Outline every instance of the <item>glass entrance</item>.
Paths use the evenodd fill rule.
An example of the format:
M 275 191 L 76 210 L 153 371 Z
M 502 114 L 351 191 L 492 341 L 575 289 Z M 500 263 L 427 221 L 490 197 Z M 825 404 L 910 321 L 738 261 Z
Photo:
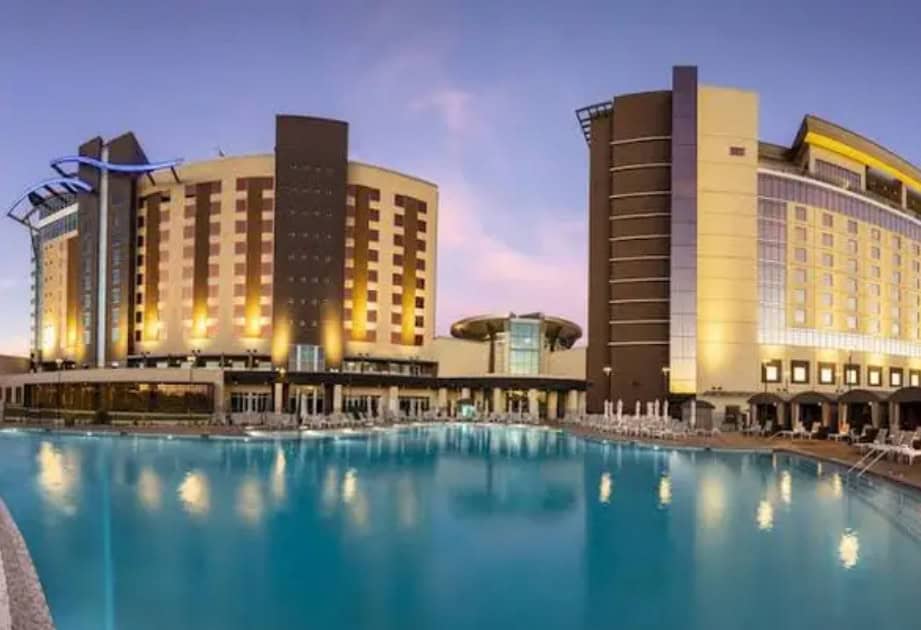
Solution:
M 271 396 L 269 392 L 231 392 L 231 413 L 264 413 L 269 411 L 271 407 Z

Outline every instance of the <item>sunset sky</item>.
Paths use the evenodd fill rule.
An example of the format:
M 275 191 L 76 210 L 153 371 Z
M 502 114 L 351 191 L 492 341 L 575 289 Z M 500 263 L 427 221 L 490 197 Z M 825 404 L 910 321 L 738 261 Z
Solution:
M 914 1 L 846 4 L 830 0 L 751 2 L 475 2 L 213 2 L 161 0 L 136 8 L 125 2 L 55 2 L 6 0 L 0 31 L 0 202 L 4 210 L 28 185 L 49 175 L 48 160 L 72 152 L 86 138 L 134 130 L 151 159 L 205 159 L 216 155 L 272 152 L 275 113 L 310 114 L 349 121 L 351 158 L 402 170 L 440 185 L 437 330 L 444 334 L 453 320 L 475 313 L 542 310 L 584 323 L 586 310 L 586 245 L 587 151 L 573 110 L 623 92 L 668 88 L 672 64 L 698 64 L 701 82 L 753 89 L 760 93 L 762 138 L 789 144 L 804 113 L 814 113 L 869 136 L 916 163 L 921 163 L 921 82 L 917 77 L 919 6 Z M 29 324 L 29 241 L 23 228 L 5 219 L 0 230 L 0 353 L 26 353 Z

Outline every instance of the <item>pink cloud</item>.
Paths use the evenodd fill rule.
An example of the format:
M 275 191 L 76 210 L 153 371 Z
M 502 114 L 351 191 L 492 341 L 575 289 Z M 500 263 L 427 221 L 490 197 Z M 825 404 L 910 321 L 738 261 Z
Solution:
M 472 194 L 461 180 L 442 181 L 439 209 L 439 274 L 437 330 L 446 335 L 452 321 L 478 313 L 539 311 L 565 317 L 584 325 L 586 305 L 585 258 L 585 224 L 578 221 L 560 221 L 561 212 L 532 212 L 528 225 L 517 234 L 497 234 L 489 220 L 495 210 L 483 196 Z

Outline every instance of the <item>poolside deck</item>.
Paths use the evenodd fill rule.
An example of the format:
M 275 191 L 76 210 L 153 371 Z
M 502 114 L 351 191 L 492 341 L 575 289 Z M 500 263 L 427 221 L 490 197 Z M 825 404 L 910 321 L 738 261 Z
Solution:
M 862 456 L 855 448 L 847 444 L 826 440 L 811 440 L 747 436 L 732 432 L 723 433 L 713 437 L 695 436 L 680 440 L 658 440 L 650 438 L 633 438 L 608 434 L 576 427 L 566 426 L 565 428 L 575 434 L 594 438 L 615 441 L 653 443 L 678 446 L 693 446 L 730 449 L 762 449 L 799 454 L 840 464 L 850 466 L 857 462 Z M 867 474 L 874 474 L 892 481 L 921 489 L 921 462 L 911 466 L 883 459 L 875 464 Z
M 823 440 L 810 440 L 746 436 L 729 431 L 712 437 L 694 436 L 679 440 L 659 440 L 651 438 L 635 438 L 604 433 L 570 424 L 550 424 L 555 428 L 562 429 L 576 435 L 611 441 L 651 443 L 674 446 L 691 446 L 730 449 L 760 449 L 799 454 L 849 466 L 857 462 L 861 456 L 854 448 L 846 444 Z M 90 431 L 96 433 L 199 436 L 245 436 L 244 427 L 221 425 L 164 425 L 142 426 L 102 425 L 81 425 L 73 427 L 41 423 L 18 423 L 0 423 L 0 428 L 17 428 L 48 429 L 54 431 Z M 921 462 L 911 466 L 901 463 L 883 460 L 874 465 L 868 473 L 899 483 L 921 489 Z

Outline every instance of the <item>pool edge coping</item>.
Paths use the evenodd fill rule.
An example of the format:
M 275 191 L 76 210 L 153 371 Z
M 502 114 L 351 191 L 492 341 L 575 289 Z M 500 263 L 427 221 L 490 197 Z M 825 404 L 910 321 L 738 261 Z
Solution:
M 10 620 L 10 628 L 17 630 L 54 630 L 54 625 L 45 594 L 26 543 L 13 517 L 2 498 L 0 498 L 0 575 L 0 583 L 4 590 L 0 603 L 5 605 L 7 614 L 3 616 L 2 621 Z M 1 624 L 0 630 L 7 630 Z

